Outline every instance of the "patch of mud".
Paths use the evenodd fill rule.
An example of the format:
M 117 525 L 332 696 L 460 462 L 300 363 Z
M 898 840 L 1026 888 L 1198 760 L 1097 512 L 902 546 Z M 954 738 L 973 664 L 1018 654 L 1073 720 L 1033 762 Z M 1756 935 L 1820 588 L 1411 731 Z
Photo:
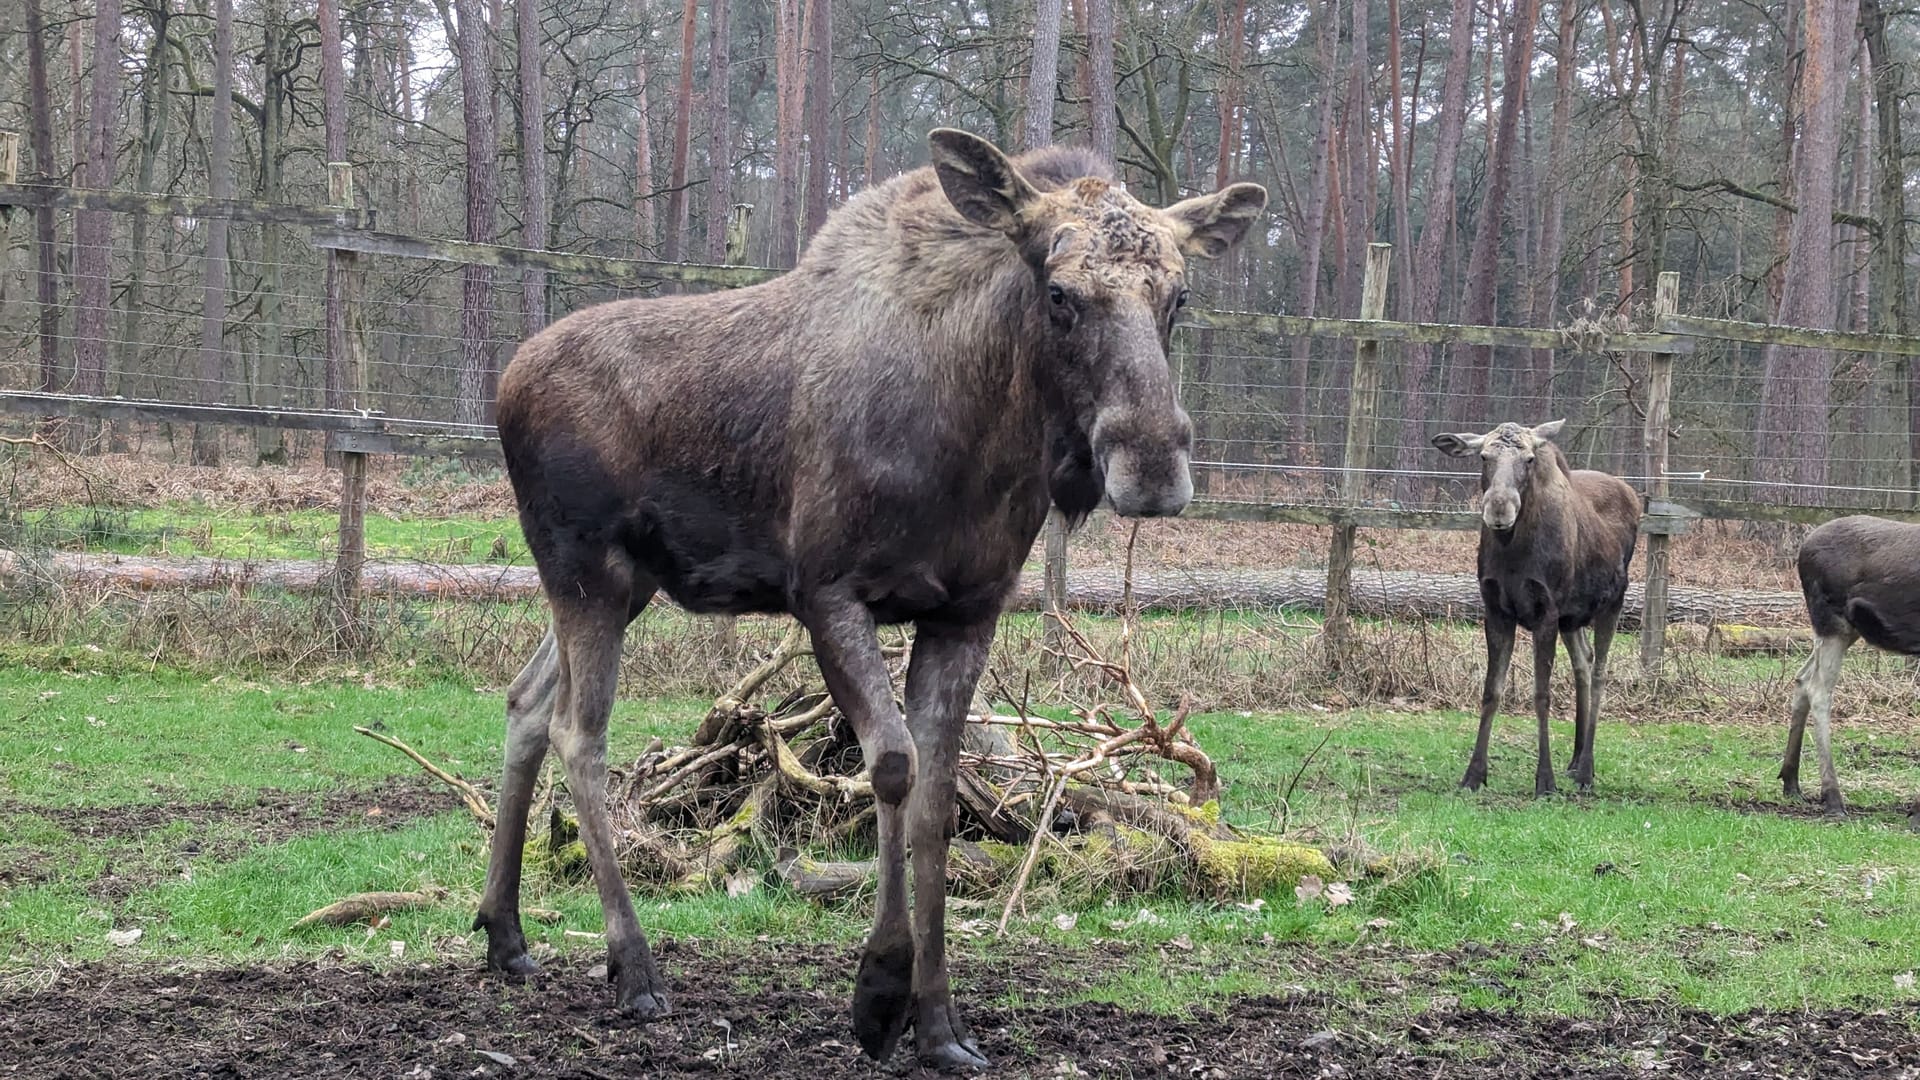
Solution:
M 534 986 L 511 985 L 481 972 L 477 963 L 431 963 L 383 972 L 337 965 L 169 973 L 95 965 L 63 972 L 49 989 L 0 997 L 0 1077 L 412 1077 L 641 1077 L 736 1076 L 834 1078 L 921 1075 L 903 1055 L 878 1069 L 859 1055 L 848 1030 L 848 991 L 854 961 L 840 950 L 797 945 L 725 950 L 664 943 L 660 951 L 677 1011 L 665 1021 L 644 1027 L 609 1015 L 610 988 L 589 976 L 585 960 L 563 963 Z M 995 1062 L 991 1077 L 1290 1077 L 1469 1078 L 1686 1076 L 1920 1077 L 1920 1035 L 1886 1012 L 1759 1013 L 1727 1018 L 1636 1003 L 1609 1003 L 1599 1019 L 1530 1018 L 1479 1010 L 1432 1013 L 1363 1030 L 1321 996 L 1246 998 L 1168 1018 L 1101 1004 L 1053 1004 L 1067 995 L 1058 958 L 1021 952 L 999 960 L 962 960 L 956 969 L 976 1037 Z

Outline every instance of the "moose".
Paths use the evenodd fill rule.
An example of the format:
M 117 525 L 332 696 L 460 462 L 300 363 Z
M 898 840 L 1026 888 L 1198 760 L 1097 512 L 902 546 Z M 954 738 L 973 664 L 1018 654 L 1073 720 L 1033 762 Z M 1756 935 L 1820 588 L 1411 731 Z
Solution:
M 1920 656 L 1920 526 L 1857 514 L 1827 522 L 1809 533 L 1798 549 L 1797 562 L 1804 600 L 1816 636 L 1814 650 L 1796 677 L 1788 739 L 1779 775 L 1786 798 L 1800 798 L 1799 770 L 1805 726 L 1811 713 L 1821 772 L 1820 801 L 1827 816 L 1843 817 L 1847 811 L 1831 757 L 1830 732 L 1831 699 L 1846 651 L 1861 638 L 1879 649 L 1908 656 Z M 1920 828 L 1920 802 L 1914 803 L 1912 823 Z
M 1476 742 L 1461 786 L 1477 791 L 1487 780 L 1490 728 L 1504 692 L 1518 626 L 1527 628 L 1534 643 L 1535 709 L 1538 721 L 1535 797 L 1556 792 L 1549 748 L 1550 685 L 1557 638 L 1565 638 L 1576 694 L 1574 748 L 1567 770 L 1583 793 L 1592 789 L 1595 728 L 1604 690 L 1607 659 L 1622 609 L 1641 515 L 1640 498 L 1623 480 L 1601 472 L 1571 469 L 1553 440 L 1566 421 L 1558 420 L 1530 428 L 1505 422 L 1486 434 L 1438 434 L 1431 442 L 1455 458 L 1478 452 L 1482 462 L 1478 576 L 1485 610 L 1484 623 L 1488 658 Z
M 911 1023 L 920 1059 L 946 1071 L 988 1064 L 951 997 L 944 939 L 946 861 L 960 734 L 1003 607 L 1051 504 L 1077 525 L 1104 499 L 1123 517 L 1177 515 L 1190 500 L 1191 423 L 1177 401 L 1167 356 L 1174 320 L 1187 299 L 1185 257 L 1220 257 L 1263 216 L 1265 188 L 1243 182 L 1157 210 L 1135 200 L 1090 150 L 1051 146 L 1011 159 L 987 141 L 955 129 L 930 134 L 931 164 L 861 193 L 831 215 L 793 271 L 754 287 L 716 294 L 613 301 L 572 314 L 523 342 L 499 382 L 497 425 L 519 514 L 552 613 L 549 632 L 508 690 L 504 778 L 477 928 L 487 930 L 487 965 L 518 976 L 534 973 L 518 916 L 521 855 L 536 770 L 550 746 L 562 760 L 603 912 L 615 1008 L 647 1020 L 669 1012 L 667 995 L 619 868 L 607 811 L 606 734 L 625 629 L 660 591 L 691 613 L 789 613 L 808 629 L 827 690 L 856 733 L 877 807 L 878 909 L 856 973 L 851 1025 L 866 1054 L 884 1061 Z M 914 625 L 903 716 L 895 701 L 875 626 Z

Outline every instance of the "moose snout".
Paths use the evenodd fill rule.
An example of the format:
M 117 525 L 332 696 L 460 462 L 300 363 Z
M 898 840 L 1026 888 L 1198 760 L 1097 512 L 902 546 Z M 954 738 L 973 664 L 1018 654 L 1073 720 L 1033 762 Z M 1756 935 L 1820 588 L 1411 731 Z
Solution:
M 1102 463 L 1106 493 L 1115 511 L 1123 517 L 1162 517 L 1178 515 L 1191 502 L 1193 491 L 1190 469 L 1191 422 L 1183 412 L 1177 411 L 1166 423 L 1149 428 L 1128 417 L 1098 423 L 1092 445 Z
M 1483 522 L 1487 528 L 1503 533 L 1513 528 L 1517 520 L 1520 507 L 1518 499 L 1509 493 L 1490 493 L 1483 498 L 1482 511 Z

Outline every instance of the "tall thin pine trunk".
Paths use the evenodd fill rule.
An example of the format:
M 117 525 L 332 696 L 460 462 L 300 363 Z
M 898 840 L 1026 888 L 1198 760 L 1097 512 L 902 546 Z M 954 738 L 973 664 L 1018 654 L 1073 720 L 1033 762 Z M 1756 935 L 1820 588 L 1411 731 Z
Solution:
M 35 207 L 36 295 L 39 347 L 39 388 L 46 393 L 59 389 L 59 316 L 56 213 L 51 204 Z M 47 66 L 42 0 L 26 0 L 26 20 L 30 114 L 29 142 L 33 165 L 31 175 L 35 183 L 50 184 L 56 182 L 57 169 L 52 131 L 52 109 Z
M 641 258 L 651 258 L 658 250 L 652 141 L 652 115 L 648 90 L 651 35 L 646 0 L 634 0 L 634 17 L 639 36 L 634 52 L 635 60 L 636 137 L 634 202 L 636 254 Z
M 1332 129 L 1335 98 L 1339 7 L 1338 0 L 1325 0 L 1317 15 L 1316 62 L 1321 73 L 1317 121 L 1300 242 L 1303 263 L 1297 313 L 1306 318 L 1316 314 L 1331 191 L 1333 151 Z M 1292 343 L 1287 412 L 1297 437 L 1289 441 L 1298 446 L 1310 427 L 1308 401 L 1311 377 L 1310 364 L 1313 339 L 1303 335 Z
M 227 312 L 227 265 L 228 219 L 216 214 L 207 219 L 207 246 L 204 265 L 199 377 L 202 401 L 215 402 L 225 381 L 224 329 Z M 231 0 L 214 0 L 215 16 L 214 57 L 209 161 L 210 193 L 215 200 L 232 196 L 232 103 L 231 84 L 233 16 Z M 195 465 L 219 465 L 218 427 L 204 424 L 195 426 L 192 454 Z
M 1534 284 L 1530 284 L 1529 322 L 1536 327 L 1550 327 L 1554 324 L 1560 286 L 1567 187 L 1571 182 L 1568 163 L 1571 107 L 1580 0 L 1561 0 L 1557 43 L 1555 96 L 1550 124 L 1547 172 L 1541 215 L 1541 232 Z M 1554 352 L 1550 349 L 1533 350 L 1530 368 L 1532 386 L 1528 392 L 1535 400 L 1543 400 L 1550 390 L 1554 376 Z
M 667 261 L 679 261 L 691 249 L 688 195 L 691 119 L 694 95 L 693 86 L 695 37 L 699 0 L 684 0 L 681 29 L 681 56 L 675 104 L 675 117 L 670 169 L 664 256 Z
M 544 73 L 538 0 L 515 0 L 520 108 L 520 150 L 522 235 L 525 247 L 541 251 L 549 246 L 549 210 L 546 170 Z M 543 268 L 529 267 L 521 270 L 521 335 L 528 338 L 547 324 L 547 274 Z
M 1032 62 L 1028 77 L 1023 114 L 1023 145 L 1029 149 L 1049 144 L 1053 137 L 1053 110 L 1057 89 L 1063 12 L 1061 0 L 1036 0 Z
M 112 223 L 109 210 L 76 210 L 76 276 L 78 296 L 76 319 L 75 392 L 92 395 L 104 394 L 107 382 Z M 112 136 L 120 64 L 121 0 L 98 0 L 95 13 L 87 133 L 87 161 L 83 180 L 85 187 L 105 191 L 113 186 L 115 172 Z M 94 424 L 77 420 L 68 426 L 69 446 L 77 448 L 94 440 Z
M 494 122 L 491 53 L 480 0 L 455 0 L 466 147 L 465 235 L 469 242 L 490 243 L 496 238 L 495 209 L 497 202 L 497 138 Z M 490 413 L 490 393 L 494 374 L 492 357 L 490 308 L 492 288 L 492 268 L 471 263 L 462 268 L 461 347 L 455 420 L 463 423 L 482 424 Z
M 732 145 L 730 127 L 730 33 L 729 0 L 713 0 L 710 10 L 709 65 L 707 94 L 709 150 L 708 218 L 706 224 L 706 258 L 711 263 L 719 264 L 727 261 L 727 230 L 731 201 L 732 167 Z
M 1803 116 L 1793 170 L 1798 208 L 1792 218 L 1777 322 L 1783 325 L 1827 329 L 1834 326 L 1833 221 L 1840 115 L 1843 107 L 1847 53 L 1855 6 L 1847 0 L 1806 0 L 1802 30 L 1804 48 L 1797 93 Z M 1828 479 L 1829 427 L 1828 408 L 1832 363 L 1829 350 L 1771 345 L 1765 353 L 1758 451 L 1764 479 L 1793 486 L 1778 494 L 1789 502 L 1815 502 Z
M 347 121 L 345 113 L 344 69 L 338 0 L 318 0 L 317 18 L 320 25 L 322 86 L 325 162 L 343 162 L 347 160 Z M 347 408 L 351 390 L 346 384 L 347 333 L 342 258 L 339 252 L 329 250 L 327 254 L 324 289 L 327 348 L 324 372 L 325 403 L 329 409 Z
M 833 101 L 832 56 L 833 33 L 832 0 L 807 0 L 806 33 L 807 84 L 805 93 L 813 108 L 806 113 L 808 158 L 805 199 L 804 236 L 811 237 L 825 222 L 832 199 L 831 183 L 836 161 L 829 128 Z
M 800 45 L 802 0 L 775 0 L 776 131 L 775 138 L 775 170 L 776 194 L 772 223 L 771 263 L 776 266 L 793 266 L 797 259 L 800 206 L 801 160 L 800 150 L 804 87 Z
M 1497 277 L 1501 239 L 1505 232 L 1505 205 L 1512 178 L 1520 108 L 1526 88 L 1539 0 L 1514 0 L 1512 27 L 1506 45 L 1503 85 L 1495 134 L 1495 145 L 1468 263 L 1465 322 L 1472 325 L 1493 325 L 1496 321 Z M 1468 347 L 1468 415 L 1484 419 L 1490 415 L 1491 346 Z
M 1474 0 L 1453 0 L 1448 28 L 1449 52 L 1445 67 L 1428 181 L 1425 187 L 1425 216 L 1414 251 L 1412 320 L 1426 323 L 1436 318 L 1442 282 L 1442 262 L 1451 246 L 1455 220 L 1456 165 L 1464 133 L 1472 58 Z M 1431 345 L 1409 343 L 1405 351 L 1404 400 L 1396 468 L 1405 474 L 1422 470 L 1424 457 L 1431 452 L 1420 424 L 1435 418 L 1430 383 L 1433 355 Z M 1412 482 L 1402 480 L 1402 498 L 1412 497 Z
M 1089 82 L 1089 123 L 1091 148 L 1104 160 L 1113 160 L 1116 148 L 1117 115 L 1116 110 L 1115 52 L 1116 30 L 1113 0 L 1087 0 L 1088 16 Z

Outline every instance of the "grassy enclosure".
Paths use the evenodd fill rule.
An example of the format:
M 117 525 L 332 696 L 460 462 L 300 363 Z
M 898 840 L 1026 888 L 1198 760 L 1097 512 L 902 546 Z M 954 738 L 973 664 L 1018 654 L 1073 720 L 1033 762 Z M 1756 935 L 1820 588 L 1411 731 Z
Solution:
M 1519 667 L 1494 741 L 1490 790 L 1470 797 L 1454 789 L 1469 749 L 1484 652 L 1474 623 L 1360 620 L 1356 655 L 1330 670 L 1309 611 L 1141 612 L 1130 630 L 1130 668 L 1154 707 L 1191 702 L 1190 729 L 1221 769 L 1223 816 L 1235 825 L 1328 846 L 1361 842 L 1386 868 L 1232 899 L 1199 900 L 1172 889 L 1115 895 L 1034 888 L 999 936 L 1000 897 L 956 899 L 950 920 L 960 986 L 1006 1075 L 1053 1075 L 1061 1059 L 1096 1075 L 1132 1075 L 1207 1055 L 1167 1048 L 1166 1031 L 1206 1023 L 1219 1039 L 1280 1039 L 1301 1062 L 1432 1061 L 1459 1071 L 1556 1068 L 1570 1051 L 1596 1068 L 1779 1065 L 1759 1031 L 1795 1015 L 1843 1027 L 1870 1064 L 1889 1064 L 1920 1035 L 1907 1026 L 1920 940 L 1920 838 L 1907 830 L 1907 803 L 1920 790 L 1919 683 L 1908 663 L 1856 649 L 1836 701 L 1835 757 L 1854 815 L 1837 824 L 1780 797 L 1775 774 L 1797 653 L 1712 651 L 1677 642 L 1663 671 L 1643 674 L 1624 635 L 1599 732 L 1595 796 L 1533 801 L 1530 681 Z M 136 593 L 66 585 L 27 575 L 6 582 L 0 631 L 0 1014 L 52 1015 L 118 980 L 150 980 L 154 994 L 255 972 L 190 1015 L 214 1027 L 334 977 L 389 989 L 401 1017 L 430 980 L 454 1001 L 481 1001 L 498 1031 L 481 1046 L 537 1063 L 533 1075 L 708 1061 L 714 1014 L 729 1021 L 722 1054 L 740 1068 L 798 1061 L 794 1030 L 837 1071 L 854 1058 L 832 1050 L 872 896 L 814 902 L 786 889 L 757 850 L 738 889 L 639 897 L 684 1016 L 666 1029 L 605 1028 L 600 911 L 591 885 L 557 864 L 529 867 L 527 931 L 554 973 L 543 988 L 509 988 L 480 977 L 482 938 L 469 929 L 485 869 L 485 836 L 446 788 L 354 726 L 400 739 L 491 793 L 501 754 L 502 690 L 545 626 L 535 602 L 366 599 L 362 634 L 340 639 L 325 597 L 253 591 Z M 12 550 L 319 560 L 332 555 L 325 473 L 223 483 L 122 471 L 85 494 L 72 478 L 38 470 L 19 476 L 0 525 Z M 659 606 L 630 633 L 610 761 L 632 764 L 655 739 L 684 745 L 717 693 L 774 646 L 785 623 L 755 618 L 724 626 Z M 396 473 L 376 477 L 368 546 L 386 559 L 525 564 L 525 551 L 497 478 Z M 1138 559 L 1168 566 L 1264 565 L 1319 557 L 1323 531 L 1167 522 L 1140 533 Z M 1049 657 L 1043 619 L 1022 613 L 1004 620 L 987 687 L 1056 717 L 1102 692 Z M 1676 582 L 1790 589 L 1777 540 L 1723 533 L 1676 544 Z M 1363 533 L 1361 567 L 1449 572 L 1471 567 L 1468 535 Z M 343 927 L 291 928 L 302 916 L 351 893 L 417 891 L 420 904 Z M 1099 520 L 1073 541 L 1077 564 L 1123 559 L 1126 534 Z M 1076 1047 L 1058 1026 L 1073 1008 L 1102 1019 L 1126 1051 Z M 107 1061 L 112 1040 L 35 1046 L 67 1063 Z M 768 703 L 812 683 L 811 665 L 799 662 L 760 691 Z M 1117 647 L 1124 621 L 1115 614 L 1078 620 L 1101 648 Z M 1571 747 L 1563 661 L 1553 756 L 1562 765 Z M 468 1050 L 434 1041 L 422 1060 L 490 1068 Z M 19 1019 L 0 1022 L 0 1037 L 39 1038 Z

